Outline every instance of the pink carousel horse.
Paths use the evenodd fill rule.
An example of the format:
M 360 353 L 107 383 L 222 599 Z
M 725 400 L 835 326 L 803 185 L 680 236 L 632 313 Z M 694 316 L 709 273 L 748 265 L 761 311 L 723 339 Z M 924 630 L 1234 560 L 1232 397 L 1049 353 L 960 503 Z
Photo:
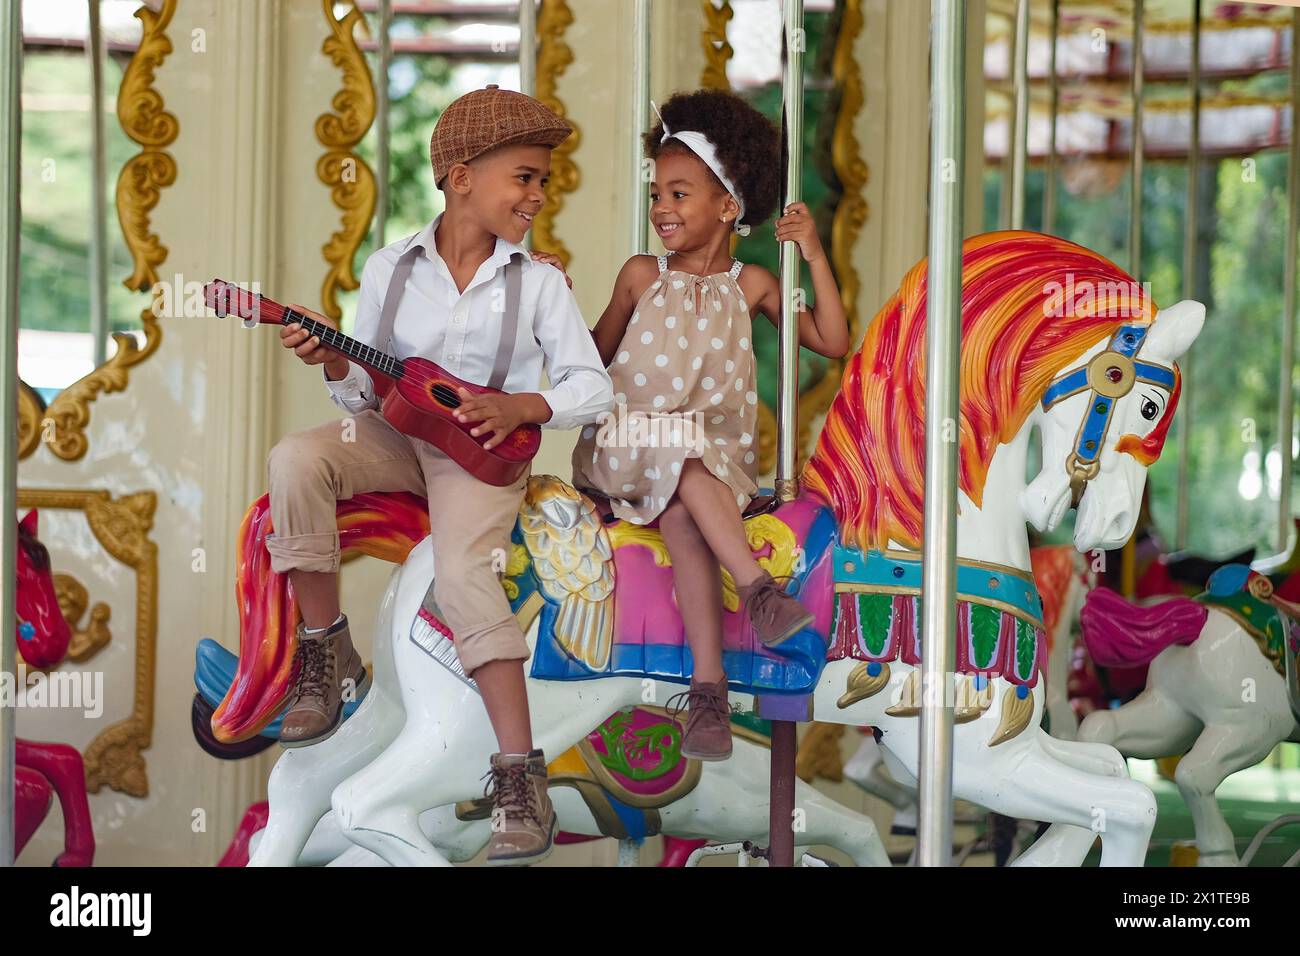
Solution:
M 1017 863 L 1081 863 L 1100 820 L 1105 865 L 1141 865 L 1154 821 L 1155 800 L 1112 747 L 1052 739 L 1040 729 L 1048 642 L 1031 570 L 1026 521 L 1047 532 L 1077 507 L 1073 546 L 1080 551 L 1116 547 L 1130 536 L 1148 468 L 1162 449 L 1179 392 L 1176 363 L 1199 333 L 1205 308 L 1189 301 L 1158 311 L 1139 284 L 1104 258 L 1063 239 L 1006 231 L 968 239 L 963 249 L 957 619 L 954 786 L 956 796 L 1010 816 L 1054 825 Z M 725 587 L 724 656 L 735 706 L 790 717 L 877 727 L 898 781 L 914 783 L 918 754 L 920 547 L 924 486 L 926 263 L 911 269 L 850 360 L 796 499 L 746 522 L 751 547 L 773 575 L 788 575 L 815 617 L 814 625 L 773 650 L 757 645 L 732 590 Z M 486 822 L 462 826 L 450 808 L 482 794 L 476 769 L 493 746 L 492 731 L 472 680 L 458 670 L 453 636 L 438 617 L 434 566 L 418 498 L 366 495 L 366 502 L 339 502 L 341 537 L 360 524 L 392 560 L 403 560 L 380 603 L 373 687 L 354 715 L 328 741 L 284 753 L 270 777 L 270 817 L 250 862 L 259 865 L 294 864 L 317 828 L 325 826 L 392 865 L 441 865 L 473 855 L 488 837 Z M 657 529 L 603 521 L 591 500 L 549 475 L 532 477 L 504 570 L 504 585 L 532 649 L 529 695 L 538 747 L 561 755 L 622 713 L 669 697 L 690 672 L 667 556 Z M 211 722 L 217 739 L 246 740 L 275 718 L 294 679 L 293 609 L 264 552 L 265 526 L 245 522 L 242 555 L 261 570 L 240 580 L 243 620 L 238 674 Z M 736 758 L 718 765 L 708 801 L 696 790 L 656 810 L 675 837 L 757 841 L 767 838 L 766 775 Z M 657 759 L 629 723 L 607 738 L 607 760 L 641 740 L 638 760 Z M 1027 481 L 1028 444 L 1035 433 L 1042 440 L 1041 471 Z M 800 836 L 811 845 L 836 842 L 809 825 Z M 875 829 L 858 831 L 876 842 L 869 859 L 885 859 Z M 621 763 L 633 779 L 660 768 Z M 820 794 L 808 787 L 795 798 L 801 809 Z M 1091 838 L 1080 851 L 1068 837 L 1081 830 Z
M 36 742 L 19 738 L 16 743 L 15 855 L 19 854 L 49 812 L 54 795 L 58 796 L 64 820 L 65 849 L 54 862 L 60 867 L 91 866 L 95 845 L 85 786 L 85 772 L 81 756 L 76 749 L 64 744 Z M 19 651 L 28 667 L 44 669 L 58 664 L 66 654 L 72 634 L 61 612 L 55 593 L 48 551 L 37 538 L 37 511 L 31 510 L 20 521 L 17 553 L 16 634 Z

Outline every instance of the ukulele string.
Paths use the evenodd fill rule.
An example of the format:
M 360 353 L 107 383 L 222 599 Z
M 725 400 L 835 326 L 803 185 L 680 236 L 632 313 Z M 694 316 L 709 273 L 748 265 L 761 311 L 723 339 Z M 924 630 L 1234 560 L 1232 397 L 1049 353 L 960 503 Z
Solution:
M 318 337 L 326 346 L 351 358 L 357 358 L 395 379 L 406 379 L 447 407 L 456 409 L 462 402 L 453 385 L 442 380 L 436 372 L 406 366 L 404 362 L 364 344 L 327 325 L 281 305 L 276 301 L 260 295 L 252 295 L 241 289 L 228 290 L 244 299 L 251 299 L 251 304 L 241 301 L 243 309 L 235 310 L 239 315 L 245 311 L 260 312 L 273 322 L 284 325 L 297 323 L 310 334 Z M 229 305 L 226 299 L 220 305 Z

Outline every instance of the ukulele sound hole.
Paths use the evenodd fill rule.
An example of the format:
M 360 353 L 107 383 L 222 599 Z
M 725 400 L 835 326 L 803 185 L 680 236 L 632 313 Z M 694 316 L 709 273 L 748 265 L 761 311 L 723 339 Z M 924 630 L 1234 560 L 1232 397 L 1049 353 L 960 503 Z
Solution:
M 456 408 L 461 404 L 461 400 L 452 388 L 444 384 L 434 384 L 431 389 L 431 393 L 433 398 L 440 403 L 449 408 Z

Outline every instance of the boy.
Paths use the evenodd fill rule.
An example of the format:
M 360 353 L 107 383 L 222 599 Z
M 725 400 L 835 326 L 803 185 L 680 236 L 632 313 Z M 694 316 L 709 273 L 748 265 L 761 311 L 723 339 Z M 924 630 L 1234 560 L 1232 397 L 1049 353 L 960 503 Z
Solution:
M 493 556 L 507 550 L 529 473 L 507 488 L 481 483 L 431 444 L 395 431 L 381 416 L 370 375 L 293 324 L 282 331 L 282 343 L 309 364 L 322 364 L 332 400 L 352 414 L 356 430 L 345 443 L 338 421 L 289 435 L 274 447 L 269 462 L 273 534 L 267 543 L 274 570 L 288 573 L 304 617 L 298 631 L 301 674 L 279 736 L 284 747 L 304 746 L 329 737 L 342 721 L 342 688 L 362 686 L 367 678 L 338 605 L 336 500 L 372 490 L 427 493 L 436 566 L 435 600 L 452 631 L 459 660 L 478 685 L 501 749 L 491 759 L 495 825 L 487 861 L 497 864 L 533 864 L 551 852 L 556 818 L 547 793 L 546 758 L 533 748 L 523 664 L 530 654 L 493 567 Z M 459 420 L 483 422 L 471 432 L 491 448 L 523 422 L 568 429 L 595 421 L 613 402 L 611 382 L 561 271 L 532 261 L 520 244 L 543 202 L 551 151 L 571 133 L 569 124 L 531 97 L 492 86 L 459 97 L 442 113 L 431 138 L 430 153 L 436 184 L 446 197 L 446 211 L 417 234 L 374 253 L 364 267 L 354 337 L 400 358 L 423 355 L 459 377 L 484 385 L 504 374 L 503 395 L 472 396 L 462 388 Z M 518 270 L 517 326 L 512 337 L 505 291 L 509 269 Z M 536 391 L 544 365 L 553 387 Z

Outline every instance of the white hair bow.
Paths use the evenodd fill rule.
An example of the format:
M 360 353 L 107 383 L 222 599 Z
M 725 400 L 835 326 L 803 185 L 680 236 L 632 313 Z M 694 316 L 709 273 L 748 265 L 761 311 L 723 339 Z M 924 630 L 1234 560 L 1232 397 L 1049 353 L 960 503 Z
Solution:
M 717 154 L 716 147 L 705 134 L 694 130 L 671 131 L 655 103 L 651 100 L 651 107 L 665 130 L 660 142 L 665 142 L 670 138 L 679 141 L 699 157 L 718 179 L 739 207 L 739 212 L 732 225 L 736 233 L 743 237 L 749 234 L 750 226 L 741 222 L 745 213 L 745 205 L 733 183 L 726 174 Z

